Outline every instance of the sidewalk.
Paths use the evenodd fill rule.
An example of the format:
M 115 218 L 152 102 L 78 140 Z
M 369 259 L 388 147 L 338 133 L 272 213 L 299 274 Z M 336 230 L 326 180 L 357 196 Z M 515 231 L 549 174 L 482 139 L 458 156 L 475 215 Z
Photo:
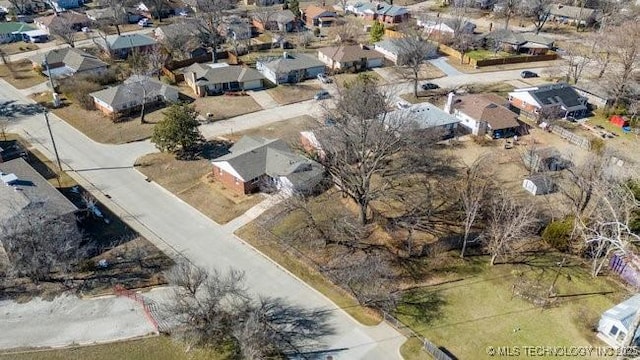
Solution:
M 264 109 L 269 109 L 277 107 L 281 105 L 275 101 L 266 90 L 259 90 L 255 91 L 251 90 L 246 93 L 254 100 Z

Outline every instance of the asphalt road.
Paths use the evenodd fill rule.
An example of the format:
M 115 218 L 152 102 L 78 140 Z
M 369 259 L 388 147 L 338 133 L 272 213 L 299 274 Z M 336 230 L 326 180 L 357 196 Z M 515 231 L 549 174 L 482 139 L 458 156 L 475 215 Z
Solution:
M 248 288 L 257 294 L 283 298 L 294 304 L 309 308 L 326 310 L 329 315 L 328 320 L 334 332 L 322 338 L 319 349 L 331 351 L 335 359 L 399 359 L 398 349 L 406 339 L 387 324 L 383 323 L 375 327 L 362 326 L 326 298 L 284 270 L 233 235 L 229 230 L 217 224 L 154 183 L 150 183 L 131 166 L 137 157 L 156 150 L 148 141 L 121 145 L 105 145 L 95 143 L 54 115 L 49 114 L 59 153 L 67 171 L 94 191 L 110 197 L 112 206 L 125 213 L 124 219 L 136 228 L 143 227 L 161 249 L 171 248 L 181 253 L 198 265 L 223 270 L 233 267 L 245 271 Z M 27 115 L 11 120 L 10 130 L 23 134 L 38 148 L 51 158 L 53 153 L 42 115 Z M 314 102 L 305 102 L 249 116 L 252 122 L 235 125 L 238 130 L 243 126 L 250 127 L 274 120 L 296 116 L 303 112 L 307 114 L 318 110 Z M 0 102 L 7 100 L 17 100 L 21 103 L 31 103 L 5 81 L 0 80 Z M 202 128 L 209 135 L 227 131 L 223 122 Z M 3 316 L 0 308 L 0 322 Z

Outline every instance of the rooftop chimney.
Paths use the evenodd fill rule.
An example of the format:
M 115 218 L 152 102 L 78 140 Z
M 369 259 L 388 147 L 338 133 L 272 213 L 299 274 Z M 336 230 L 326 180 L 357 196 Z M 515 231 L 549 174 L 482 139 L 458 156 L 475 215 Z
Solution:
M 447 101 L 444 108 L 444 111 L 449 114 L 452 114 L 453 109 L 452 108 L 453 101 L 455 96 L 454 92 L 450 92 L 448 95 Z
M 289 57 L 288 58 L 288 54 L 285 50 L 285 52 L 283 52 L 283 57 L 284 59 L 288 59 Z

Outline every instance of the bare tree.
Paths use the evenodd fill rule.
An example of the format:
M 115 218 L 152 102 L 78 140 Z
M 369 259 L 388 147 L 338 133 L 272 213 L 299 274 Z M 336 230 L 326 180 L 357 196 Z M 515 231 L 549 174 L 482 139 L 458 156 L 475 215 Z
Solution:
M 334 110 L 329 110 L 330 117 L 336 120 L 336 125 L 327 130 L 331 133 L 325 137 L 326 144 L 323 144 L 323 149 L 326 154 L 322 161 L 335 183 L 344 193 L 358 204 L 360 211 L 360 220 L 365 225 L 369 220 L 368 212 L 370 203 L 384 194 L 390 184 L 385 178 L 391 170 L 390 160 L 403 150 L 403 137 L 397 135 L 407 126 L 407 120 L 399 115 L 390 113 L 390 97 L 383 89 L 376 87 L 374 81 L 362 78 L 342 89 Z M 375 178 L 377 186 L 373 184 Z
M 464 211 L 464 232 L 460 256 L 463 258 L 469 241 L 469 236 L 478 217 L 494 191 L 493 184 L 492 164 L 493 159 L 488 156 L 481 156 L 472 164 L 466 170 L 459 188 L 459 192 L 460 202 Z
M 65 16 L 58 16 L 57 21 L 54 21 L 49 28 L 50 33 L 58 37 L 73 48 L 75 47 L 75 42 L 78 33 L 69 17 Z
M 500 192 L 493 197 L 488 210 L 488 219 L 484 235 L 485 247 L 491 256 L 490 265 L 495 265 L 498 258 L 504 258 L 517 252 L 520 246 L 534 233 L 538 226 L 538 221 L 534 207 L 532 203 L 526 204 L 520 204 L 508 194 L 504 192 Z
M 87 250 L 83 245 L 83 237 L 76 225 L 75 218 L 59 217 L 51 217 L 46 201 L 32 205 L 19 211 L 19 215 L 13 217 L 0 225 L 0 234 L 2 234 L 2 241 L 10 261 L 10 270 L 16 276 L 29 278 L 35 282 L 51 280 L 55 273 L 62 274 L 68 273 L 78 261 L 84 258 Z M 12 207 L 11 203 L 4 205 Z
M 214 55 L 219 44 L 223 43 L 223 39 L 219 32 L 219 28 L 222 22 L 223 15 L 229 10 L 234 9 L 237 5 L 237 1 L 233 0 L 196 0 L 196 21 L 198 25 L 194 31 L 194 35 L 198 38 L 202 46 L 209 48 Z
M 32 0 L 8 0 L 8 1 L 13 7 L 18 15 L 25 15 L 29 13 L 32 9 L 34 5 L 34 1 Z
M 524 0 L 522 5 L 522 9 L 523 15 L 530 17 L 532 22 L 536 29 L 535 34 L 537 35 L 542 29 L 548 20 L 550 15 L 550 7 L 554 2 L 551 0 Z
M 5 66 L 6 64 L 6 66 L 10 73 L 13 78 L 15 78 L 15 75 L 16 73 L 12 63 L 8 61 L 8 56 L 5 51 L 4 49 L 0 49 L 0 59 Z
M 420 79 L 420 71 L 422 66 L 429 57 L 435 55 L 436 51 L 436 46 L 432 43 L 427 41 L 417 34 L 413 34 L 394 40 L 394 43 L 398 50 L 398 64 L 404 67 L 408 72 L 407 77 L 410 78 L 413 83 L 413 93 L 416 98 L 418 95 L 418 83 Z
M 154 17 L 159 21 L 163 20 L 162 19 L 162 16 L 168 8 L 169 4 L 168 5 L 167 0 L 147 0 L 147 4 L 149 5 L 149 10 Z
M 567 59 L 567 72 L 565 76 L 565 82 L 577 84 L 581 77 L 584 69 L 591 62 L 592 50 L 579 44 L 569 43 L 563 48 L 566 52 L 565 58 Z
M 505 18 L 505 30 L 509 30 L 509 24 L 512 17 L 517 14 L 520 10 L 521 4 L 521 0 L 507 0 L 503 2 L 503 5 L 501 13 Z
M 121 33 L 120 29 L 120 25 L 126 23 L 126 6 L 132 1 L 114 0 L 100 0 L 99 2 L 101 6 L 106 7 L 109 11 L 109 17 L 107 21 L 107 24 L 115 27 L 117 34 L 120 35 Z
M 330 36 L 336 43 L 343 44 L 356 44 L 358 41 L 358 37 L 361 33 L 361 29 L 358 23 L 354 21 L 348 20 L 344 24 L 337 26 L 331 27 L 329 30 Z
M 616 67 L 611 67 L 614 71 L 609 74 L 613 84 L 614 106 L 618 106 L 628 93 L 630 86 L 634 80 L 632 73 L 638 67 L 640 60 L 640 23 L 635 21 L 629 21 L 620 26 L 610 29 L 607 41 L 613 52 L 617 61 Z

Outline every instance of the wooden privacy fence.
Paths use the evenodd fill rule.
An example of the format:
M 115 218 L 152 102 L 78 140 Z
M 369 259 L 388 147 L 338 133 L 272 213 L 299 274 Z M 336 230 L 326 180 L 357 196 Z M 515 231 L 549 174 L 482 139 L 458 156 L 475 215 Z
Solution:
M 431 355 L 437 360 L 453 360 L 453 358 L 446 353 L 437 346 L 427 339 L 422 336 L 418 334 L 399 320 L 387 313 L 383 311 L 384 320 L 405 336 L 409 338 L 414 337 L 418 339 L 422 342 L 422 349 L 426 351 Z

